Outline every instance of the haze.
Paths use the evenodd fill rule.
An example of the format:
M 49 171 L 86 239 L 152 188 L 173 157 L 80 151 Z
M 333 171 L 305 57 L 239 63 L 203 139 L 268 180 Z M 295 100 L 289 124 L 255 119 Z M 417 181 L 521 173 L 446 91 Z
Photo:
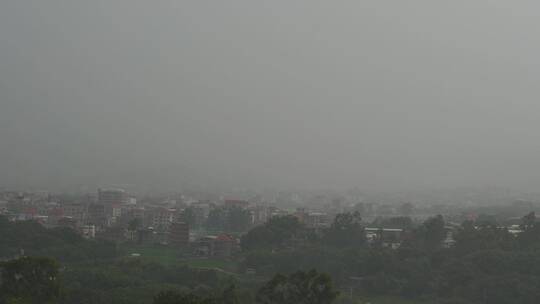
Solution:
M 540 183 L 539 98 L 538 88 L 540 44 L 538 14 L 539 4 L 535 1 L 159 1 L 4 1 L 0 5 L 0 186 L 56 187 L 121 183 L 164 188 L 209 185 L 229 187 L 359 187 L 363 189 L 387 190 L 490 185 L 532 190 Z

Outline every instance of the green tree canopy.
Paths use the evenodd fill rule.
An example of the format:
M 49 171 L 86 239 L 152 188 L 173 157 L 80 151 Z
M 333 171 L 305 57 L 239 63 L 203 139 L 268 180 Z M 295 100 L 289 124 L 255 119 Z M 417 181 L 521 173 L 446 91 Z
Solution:
M 337 214 L 330 228 L 325 233 L 323 239 L 326 244 L 337 247 L 357 247 L 363 245 L 365 241 L 365 235 L 364 228 L 361 223 L 360 212 L 348 213 Z
M 330 276 L 326 274 L 317 272 L 315 269 L 307 272 L 299 271 L 287 276 L 280 274 L 275 275 L 272 279 L 259 289 L 256 296 L 256 302 L 260 304 L 330 304 L 337 298 L 338 292 L 334 290 Z
M 60 285 L 58 280 L 59 266 L 56 261 L 48 258 L 42 258 L 24 257 L 18 259 L 0 263 L 0 273 L 1 275 L 0 296 L 5 301 L 19 300 L 28 303 L 53 303 L 60 296 Z
M 270 248 L 278 248 L 284 244 L 288 240 L 289 240 L 303 227 L 296 217 L 288 215 L 286 216 L 275 217 L 271 219 L 265 224 L 261 226 L 258 226 L 252 229 L 245 235 L 241 239 L 241 245 L 243 250 L 267 249 Z

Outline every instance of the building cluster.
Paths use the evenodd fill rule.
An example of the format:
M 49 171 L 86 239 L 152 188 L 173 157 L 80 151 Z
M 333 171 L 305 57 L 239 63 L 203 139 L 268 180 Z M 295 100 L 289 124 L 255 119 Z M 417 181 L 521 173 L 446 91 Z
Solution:
M 144 198 L 139 200 L 122 189 L 106 188 L 96 190 L 95 194 L 81 196 L 74 198 L 57 197 L 48 193 L 14 192 L 0 192 L 0 214 L 13 221 L 35 220 L 47 228 L 68 227 L 78 232 L 85 238 L 100 238 L 118 241 L 126 241 L 141 244 L 161 244 L 186 249 L 197 255 L 226 256 L 233 254 L 239 247 L 239 234 L 246 231 L 217 231 L 207 232 L 205 228 L 212 212 L 220 207 L 226 210 L 233 208 L 242 210 L 247 224 L 246 229 L 265 223 L 269 218 L 287 213 L 278 208 L 269 206 L 258 202 L 252 202 L 248 200 L 220 198 L 215 200 L 201 199 L 181 195 L 174 198 Z
M 145 244 L 153 244 L 157 243 L 184 249 L 196 255 L 207 256 L 229 256 L 239 249 L 239 237 L 252 227 L 264 224 L 273 217 L 293 214 L 307 229 L 321 231 L 330 227 L 336 215 L 345 212 L 358 212 L 362 217 L 362 222 L 367 226 L 365 230 L 367 243 L 397 249 L 407 237 L 406 229 L 395 227 L 371 226 L 378 218 L 407 217 L 418 223 L 435 214 L 444 214 L 446 219 L 459 223 L 464 220 L 477 219 L 477 211 L 468 204 L 454 206 L 447 204 L 434 204 L 421 206 L 407 202 L 391 203 L 378 203 L 363 199 L 357 192 L 344 195 L 313 193 L 306 194 L 291 192 L 280 192 L 269 195 L 236 195 L 242 199 L 201 193 L 168 195 L 164 197 L 135 197 L 122 189 L 110 188 L 97 189 L 94 194 L 77 196 L 57 196 L 44 192 L 24 192 L 8 191 L 0 192 L 0 214 L 12 221 L 34 220 L 47 227 L 70 227 L 86 238 L 101 238 Z M 499 211 L 513 216 L 540 207 L 528 201 L 517 201 Z M 453 233 L 456 227 L 448 226 L 444 247 L 450 247 L 454 244 Z M 232 210 L 240 211 L 241 221 L 246 224 L 240 228 L 229 223 L 240 219 L 231 217 Z M 522 232 L 516 222 L 521 219 L 517 216 L 515 225 L 506 225 L 511 233 L 516 234 Z M 219 223 L 211 228 L 210 221 Z

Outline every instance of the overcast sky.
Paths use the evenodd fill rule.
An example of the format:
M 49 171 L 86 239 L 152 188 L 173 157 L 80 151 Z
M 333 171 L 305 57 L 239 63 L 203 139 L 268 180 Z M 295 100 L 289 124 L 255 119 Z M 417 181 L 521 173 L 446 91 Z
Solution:
M 533 190 L 540 186 L 540 26 L 538 1 L 432 1 L 313 1 L 276 0 L 270 1 L 142 1 L 4 0 L 0 2 L 0 186 L 59 187 L 69 185 L 99 185 L 129 183 L 144 187 L 217 184 L 238 187 L 359 187 L 366 190 L 384 190 L 491 185 Z

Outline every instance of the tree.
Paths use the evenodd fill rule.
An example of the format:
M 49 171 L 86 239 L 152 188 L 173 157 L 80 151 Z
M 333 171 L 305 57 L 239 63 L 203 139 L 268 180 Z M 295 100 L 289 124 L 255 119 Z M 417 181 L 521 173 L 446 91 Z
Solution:
M 258 249 L 269 249 L 267 248 L 275 249 L 281 247 L 284 243 L 292 238 L 303 227 L 296 217 L 288 215 L 287 216 L 283 216 L 271 218 L 267 223 L 261 226 L 254 227 L 245 235 L 241 239 L 241 243 L 242 249 L 246 251 Z
M 540 248 L 540 226 L 536 222 L 536 216 L 534 212 L 531 212 L 522 218 L 522 223 L 519 227 L 524 231 L 518 235 L 518 240 L 521 246 L 527 248 Z
M 156 296 L 154 298 L 153 304 L 238 304 L 239 302 L 237 297 L 235 285 L 231 285 L 223 290 L 220 294 L 216 295 L 212 295 L 200 296 L 195 293 L 191 292 L 180 292 L 173 290 L 165 291 L 161 292 Z
M 434 249 L 439 247 L 446 236 L 445 223 L 442 215 L 437 215 L 437 216 L 429 218 L 419 227 L 414 231 L 413 236 L 413 242 L 418 246 L 420 246 L 426 249 Z
M 225 288 L 221 294 L 217 298 L 217 303 L 222 304 L 238 304 L 239 302 L 237 294 L 235 285 L 231 284 L 229 287 Z
M 492 249 L 510 249 L 514 247 L 515 242 L 515 238 L 510 234 L 506 228 L 499 228 L 495 226 L 481 226 L 476 229 L 471 221 L 465 221 L 454 237 L 456 242 L 454 249 L 458 254 L 462 255 L 477 251 Z
M 536 217 L 535 212 L 530 212 L 522 218 L 522 223 L 520 228 L 525 231 L 526 231 L 534 227 L 536 222 Z
M 256 302 L 262 304 L 328 304 L 333 302 L 337 297 L 339 293 L 335 291 L 329 275 L 322 273 L 318 273 L 315 269 L 308 272 L 299 271 L 288 276 L 277 274 L 268 282 L 258 290 L 256 297 Z
M 199 297 L 191 293 L 179 292 L 170 290 L 161 292 L 156 296 L 154 297 L 153 304 L 201 304 L 203 300 Z
M 1 278 L 0 293 L 0 297 L 7 301 L 19 301 L 25 303 L 52 303 L 60 296 L 60 285 L 57 278 L 58 277 L 59 267 L 56 261 L 46 258 L 23 257 L 18 259 L 0 263 Z
M 135 218 L 131 220 L 130 220 L 128 224 L 128 230 L 131 231 L 136 231 L 141 225 L 141 221 L 139 220 L 141 219 Z
M 237 206 L 233 206 L 228 209 L 227 224 L 229 231 L 239 232 L 246 231 L 249 227 L 251 220 L 251 216 L 249 211 L 243 208 Z
M 225 208 L 222 208 L 218 207 L 211 210 L 210 209 L 206 223 L 207 229 L 217 231 L 223 231 L 226 229 L 227 221 L 227 213 Z
M 331 227 L 327 230 L 323 239 L 327 244 L 338 247 L 357 247 L 364 244 L 365 240 L 365 235 L 364 228 L 361 223 L 361 218 L 359 212 L 349 213 L 343 213 L 336 215 Z
M 412 228 L 414 224 L 411 218 L 409 217 L 404 216 L 401 216 L 397 217 L 393 217 L 387 218 L 379 217 L 374 220 L 371 224 L 372 227 L 391 228 L 410 229 Z
M 476 220 L 475 223 L 477 226 L 485 227 L 489 226 L 496 227 L 498 226 L 497 218 L 494 215 L 480 214 Z

